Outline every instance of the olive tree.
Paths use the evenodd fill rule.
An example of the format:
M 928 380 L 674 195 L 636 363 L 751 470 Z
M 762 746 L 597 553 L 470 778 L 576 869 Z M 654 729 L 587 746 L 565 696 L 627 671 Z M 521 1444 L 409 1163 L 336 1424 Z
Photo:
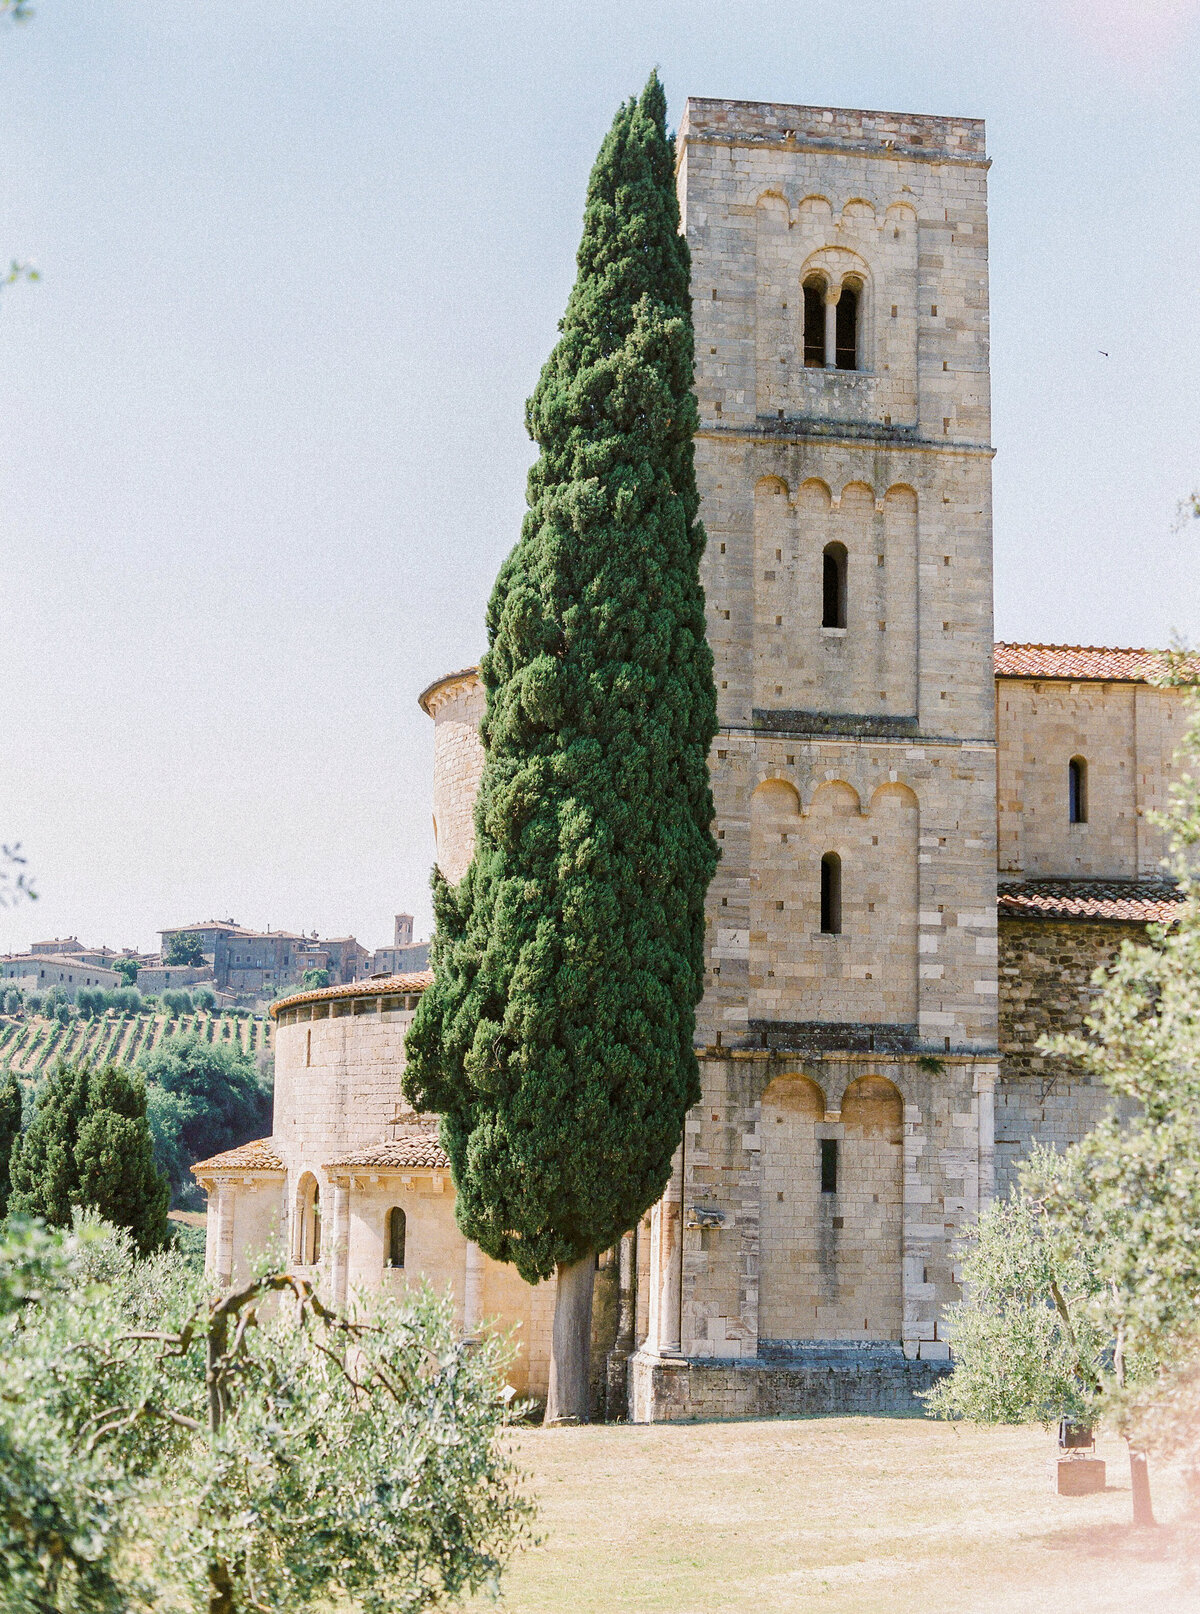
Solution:
M 510 1404 L 502 1383 L 507 1347 L 495 1338 L 473 1346 L 454 1342 L 449 1304 L 425 1292 L 405 1305 L 386 1297 L 349 1315 L 326 1307 L 307 1281 L 280 1269 L 264 1269 L 234 1291 L 214 1296 L 173 1251 L 140 1262 L 128 1237 L 92 1222 L 56 1239 L 35 1228 L 10 1233 L 0 1286 L 0 1609 L 66 1614 L 114 1610 L 226 1614 L 339 1607 L 372 1613 L 433 1609 L 496 1581 L 505 1558 L 527 1528 L 528 1511 L 497 1441 Z

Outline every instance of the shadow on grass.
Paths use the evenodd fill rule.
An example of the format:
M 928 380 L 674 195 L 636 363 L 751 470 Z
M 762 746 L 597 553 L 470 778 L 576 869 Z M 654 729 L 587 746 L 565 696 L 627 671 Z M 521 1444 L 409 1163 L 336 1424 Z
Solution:
M 1053 1531 L 1034 1538 L 1042 1546 L 1051 1551 L 1067 1553 L 1081 1558 L 1119 1563 L 1164 1563 L 1200 1569 L 1200 1531 L 1196 1517 L 1174 1523 L 1148 1527 L 1108 1522 L 1076 1526 Z

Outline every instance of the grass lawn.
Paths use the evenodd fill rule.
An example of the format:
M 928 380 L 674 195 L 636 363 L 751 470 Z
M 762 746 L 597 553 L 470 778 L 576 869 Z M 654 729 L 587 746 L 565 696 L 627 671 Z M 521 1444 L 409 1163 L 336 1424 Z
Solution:
M 615 1426 L 515 1432 L 514 1455 L 540 1508 L 541 1544 L 521 1552 L 505 1576 L 500 1603 L 477 1598 L 471 1614 L 702 1614 L 910 1614 L 1200 1614 L 1200 1524 L 1182 1522 L 1183 1492 L 1177 1472 L 1151 1463 L 1151 1482 L 1160 1529 L 1142 1532 L 1131 1527 L 1128 1465 L 1122 1441 L 1100 1437 L 1098 1454 L 1107 1460 L 1109 1489 L 1091 1498 L 1059 1498 L 1050 1487 L 1054 1437 L 1036 1428 L 969 1429 L 916 1419 L 862 1417 L 643 1427 Z

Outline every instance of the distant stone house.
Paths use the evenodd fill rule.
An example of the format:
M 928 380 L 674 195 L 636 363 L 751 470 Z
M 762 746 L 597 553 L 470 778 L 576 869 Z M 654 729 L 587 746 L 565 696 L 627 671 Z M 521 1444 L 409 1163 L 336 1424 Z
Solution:
M 155 963 L 140 966 L 136 982 L 138 988 L 144 995 L 157 995 L 166 990 L 190 990 L 214 986 L 214 976 L 210 966 L 167 965 Z
M 377 949 L 372 957 L 370 973 L 374 976 L 419 972 L 427 968 L 429 955 L 429 943 L 413 943 L 413 916 L 409 914 L 397 914 L 395 918 L 394 938 L 392 946 Z
M 124 983 L 114 970 L 71 955 L 57 955 L 32 951 L 27 954 L 8 955 L 0 960 L 0 981 L 12 984 L 24 992 L 43 993 L 55 987 L 61 988 L 70 1000 L 74 1000 L 80 988 L 112 988 Z
M 306 970 L 327 968 L 334 983 L 357 979 L 371 955 L 352 937 L 321 940 L 315 935 L 282 931 L 255 932 L 229 920 L 205 922 L 161 931 L 162 955 L 164 961 L 176 936 L 195 937 L 211 969 L 215 989 L 240 996 L 269 996 L 301 984 Z

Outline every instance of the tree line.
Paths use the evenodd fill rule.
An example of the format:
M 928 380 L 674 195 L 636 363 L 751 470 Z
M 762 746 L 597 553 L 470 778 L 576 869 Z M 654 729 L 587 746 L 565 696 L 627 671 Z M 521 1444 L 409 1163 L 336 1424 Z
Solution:
M 63 1013 L 70 1019 L 72 1012 L 82 1018 L 97 1019 L 111 1011 L 121 1016 L 159 1009 L 178 1016 L 198 1011 L 211 1013 L 217 1010 L 216 994 L 209 988 L 201 987 L 194 991 L 182 988 L 167 988 L 157 995 L 144 994 L 133 985 L 111 988 L 79 988 L 73 998 L 65 988 L 57 984 L 42 992 L 10 986 L 0 994 L 0 1004 L 6 1014 L 13 1016 L 23 1013 L 34 1016 L 54 1017 Z M 244 1009 L 224 1011 L 244 1015 L 250 1012 Z

